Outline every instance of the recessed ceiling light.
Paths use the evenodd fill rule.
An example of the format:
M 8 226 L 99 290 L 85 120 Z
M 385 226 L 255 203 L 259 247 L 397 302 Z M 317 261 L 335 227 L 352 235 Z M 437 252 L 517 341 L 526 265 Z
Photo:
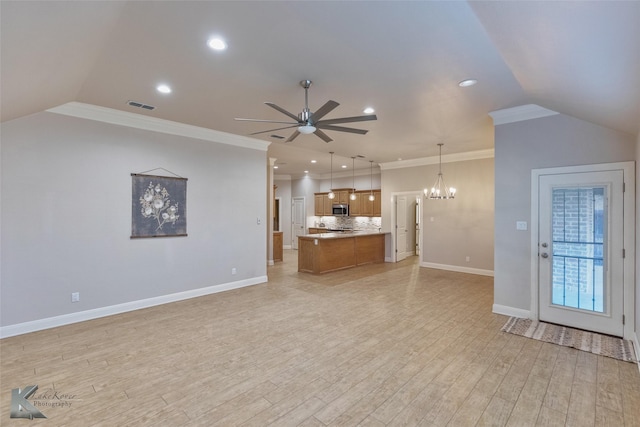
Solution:
M 276 169 L 280 168 L 276 165 L 272 168 Z
M 305 170 L 304 173 L 307 174 L 310 172 L 307 170 Z
M 221 50 L 225 50 L 227 47 L 227 45 L 224 40 L 221 39 L 217 37 L 213 37 L 208 40 L 207 44 L 211 49 L 221 51 Z
M 313 164 L 317 163 L 317 160 L 311 160 L 311 163 L 315 163 Z
M 347 168 L 347 165 L 343 165 L 340 167 L 344 168 Z
M 172 92 L 171 88 L 167 85 L 165 84 L 161 84 L 156 87 L 156 89 L 157 91 L 163 94 L 168 94 Z
M 363 110 L 363 112 L 366 114 L 371 114 L 375 112 L 375 111 L 372 107 L 368 107 Z
M 457 84 L 461 87 L 469 87 L 475 85 L 478 81 L 475 79 L 466 79 L 461 81 Z

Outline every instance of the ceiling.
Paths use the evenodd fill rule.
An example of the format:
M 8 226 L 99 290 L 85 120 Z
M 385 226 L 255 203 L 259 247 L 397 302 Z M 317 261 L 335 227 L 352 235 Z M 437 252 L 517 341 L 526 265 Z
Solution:
M 321 175 L 329 172 L 329 151 L 336 151 L 334 165 L 344 163 L 351 167 L 351 156 L 366 156 L 356 162 L 356 169 L 369 170 L 369 159 L 379 163 L 437 156 L 439 143 L 444 143 L 443 154 L 493 149 L 493 127 L 488 112 L 531 103 L 634 135 L 640 132 L 640 1 L 614 2 L 527 2 L 277 1 L 164 1 L 86 1 L 2 1 L 0 5 L 1 65 L 1 121 L 10 120 L 73 101 L 97 105 L 242 135 L 281 126 L 234 121 L 236 117 L 282 120 L 287 117 L 262 103 L 268 100 L 296 114 L 304 108 L 304 92 L 298 81 L 310 78 L 309 107 L 313 111 L 331 99 L 341 104 L 324 118 L 362 115 L 365 107 L 374 107 L 379 120 L 345 125 L 370 130 L 366 136 L 326 131 L 335 141 L 326 143 L 314 135 L 302 135 L 290 144 L 270 137 L 271 132 L 254 136 L 272 142 L 268 156 L 278 158 L 278 173 L 298 177 L 305 170 Z M 228 42 L 228 50 L 213 52 L 205 43 L 214 34 Z M 158 107 L 151 112 L 128 106 L 129 99 Z M 164 96 L 154 89 L 160 82 L 172 86 L 172 93 Z M 462 89 L 457 83 L 466 78 L 478 79 L 477 85 Z M 291 130 L 272 132 L 288 138 Z

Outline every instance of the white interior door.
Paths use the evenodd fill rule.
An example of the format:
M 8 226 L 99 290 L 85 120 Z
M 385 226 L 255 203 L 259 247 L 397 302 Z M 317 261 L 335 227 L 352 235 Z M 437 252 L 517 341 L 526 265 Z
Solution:
M 538 241 L 539 315 L 540 320 L 623 337 L 624 291 L 624 264 L 623 245 L 624 235 L 623 186 L 624 176 L 621 170 L 552 174 L 539 176 L 538 217 Z
M 398 196 L 396 200 L 396 263 L 404 259 L 408 256 L 407 247 L 407 214 L 406 210 L 407 206 L 407 196 Z
M 305 199 L 302 197 L 298 198 L 293 198 L 292 203 L 292 235 L 293 237 L 292 248 L 296 250 L 298 249 L 298 236 L 306 234 L 305 231 L 305 224 L 306 220 L 305 209 Z

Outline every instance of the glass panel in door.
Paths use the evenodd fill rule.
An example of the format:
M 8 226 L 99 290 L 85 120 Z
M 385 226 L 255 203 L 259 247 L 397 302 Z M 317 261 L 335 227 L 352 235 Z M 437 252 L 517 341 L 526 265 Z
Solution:
M 602 313 L 604 312 L 605 282 L 603 263 L 604 263 L 605 243 L 604 235 L 605 227 L 604 197 L 605 187 L 590 187 L 588 188 L 554 188 L 552 195 L 552 246 L 553 250 L 552 267 L 552 303 L 556 305 Z

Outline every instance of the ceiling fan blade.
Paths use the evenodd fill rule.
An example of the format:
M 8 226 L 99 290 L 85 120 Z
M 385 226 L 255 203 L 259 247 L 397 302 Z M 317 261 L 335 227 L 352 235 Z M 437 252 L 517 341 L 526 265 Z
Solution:
M 340 105 L 340 104 L 335 101 L 331 100 L 329 100 L 321 107 L 315 112 L 312 114 L 312 118 L 314 122 L 316 122 L 322 118 L 324 116 Z
M 340 118 L 323 120 L 315 123 L 317 125 L 328 124 L 333 124 L 348 123 L 364 121 L 377 120 L 377 115 L 367 115 L 365 116 L 360 116 Z
M 256 135 L 280 130 L 293 128 L 298 126 L 298 124 L 293 125 L 279 128 L 262 131 L 256 132 L 249 134 L 250 135 Z
M 334 140 L 330 138 L 330 137 L 319 129 L 316 129 L 315 133 L 314 131 L 314 134 L 322 139 L 327 143 L 328 143 Z
M 275 121 L 273 120 L 257 119 L 239 118 L 238 118 L 236 118 L 233 120 L 240 121 L 262 122 L 267 123 L 274 123 L 285 124 L 296 125 L 300 124 L 297 121 L 295 122 Z
M 265 102 L 265 104 L 290 117 L 298 122 L 298 116 L 295 115 L 280 107 L 273 103 L 269 102 Z
M 317 124 L 317 128 L 320 128 L 326 130 L 345 132 L 354 133 L 363 135 L 367 133 L 368 131 L 369 130 L 365 130 L 338 126 L 329 125 Z
M 296 131 L 284 142 L 289 142 L 293 141 L 296 137 L 300 135 L 300 133 L 296 128 Z

